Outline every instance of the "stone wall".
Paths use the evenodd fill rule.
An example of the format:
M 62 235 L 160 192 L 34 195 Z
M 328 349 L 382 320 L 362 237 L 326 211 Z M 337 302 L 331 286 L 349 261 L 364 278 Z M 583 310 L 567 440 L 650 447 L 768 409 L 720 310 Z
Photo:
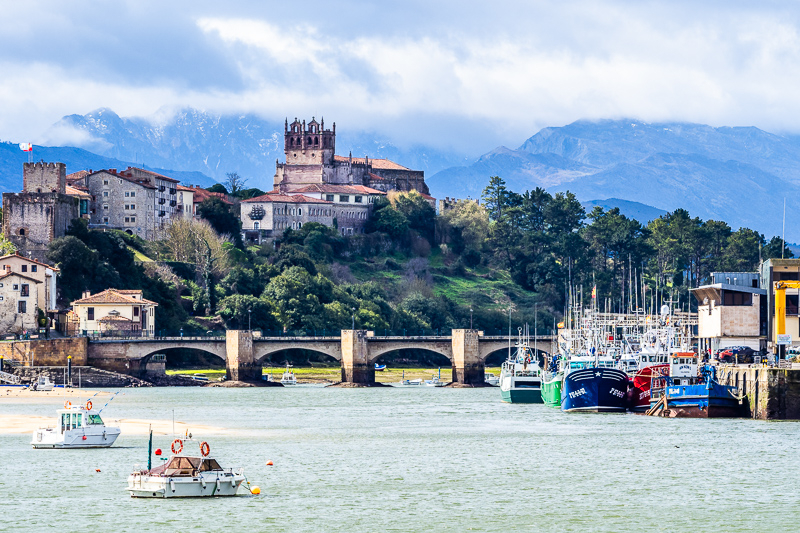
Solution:
M 73 387 L 90 388 L 106 388 L 140 386 L 151 386 L 151 384 L 131 376 L 85 366 L 73 366 L 71 370 L 71 382 Z M 68 380 L 67 367 L 63 366 L 37 366 L 33 367 L 27 367 L 11 368 L 10 372 L 20 377 L 23 384 L 29 384 L 37 381 L 39 376 L 47 376 L 51 382 L 57 385 L 65 384 Z M 103 405 L 95 403 L 98 408 Z
M 23 163 L 23 191 L 32 193 L 53 192 L 64 194 L 66 189 L 66 165 L 63 163 L 50 163 L 39 162 L 35 163 Z
M 24 366 L 66 366 L 68 356 L 72 356 L 72 365 L 87 365 L 87 352 L 88 338 L 65 338 L 62 339 L 14 341 L 6 341 L 0 342 L 0 353 L 6 363 L 16 362 Z
M 46 254 L 48 246 L 53 239 L 64 236 L 72 220 L 80 217 L 79 210 L 79 199 L 59 193 L 3 193 L 3 234 L 16 245 L 19 250 L 27 256 L 40 261 L 46 261 Z
M 785 369 L 762 367 L 731 367 L 718 367 L 717 377 L 720 384 L 736 386 L 740 394 L 744 394 L 752 418 L 765 420 L 770 419 L 787 419 L 796 420 L 800 419 L 800 370 Z

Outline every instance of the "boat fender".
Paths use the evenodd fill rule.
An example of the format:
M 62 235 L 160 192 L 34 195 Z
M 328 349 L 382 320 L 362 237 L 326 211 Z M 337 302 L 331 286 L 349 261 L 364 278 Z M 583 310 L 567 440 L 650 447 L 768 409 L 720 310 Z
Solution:
M 170 488 L 172 492 L 175 492 L 175 484 L 174 480 L 170 479 L 169 484 L 170 482 Z
M 67 409 L 71 408 L 71 404 L 72 405 L 70 401 L 66 401 L 64 405 L 64 408 Z
M 210 448 L 209 444 L 205 441 L 203 441 L 200 445 L 200 451 L 203 457 L 207 457 L 208 456 L 210 452 Z
M 106 440 L 107 440 L 106 432 L 104 429 L 103 434 L 103 439 Z
M 173 453 L 174 454 L 178 454 L 182 451 L 183 447 L 183 441 L 180 439 L 175 439 L 172 444 L 171 449 Z
M 91 410 L 93 405 L 91 400 L 88 400 L 86 404 L 86 410 L 89 411 Z

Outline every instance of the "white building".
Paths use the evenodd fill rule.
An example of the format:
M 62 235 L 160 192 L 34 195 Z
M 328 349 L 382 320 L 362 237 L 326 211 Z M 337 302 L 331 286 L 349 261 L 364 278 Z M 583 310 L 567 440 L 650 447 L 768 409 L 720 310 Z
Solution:
M 122 335 L 143 336 L 153 336 L 155 331 L 155 308 L 158 304 L 143 298 L 141 290 L 130 290 L 108 289 L 91 296 L 87 290 L 81 299 L 72 302 L 73 311 L 78 316 L 80 333 L 89 335 L 114 333 Z

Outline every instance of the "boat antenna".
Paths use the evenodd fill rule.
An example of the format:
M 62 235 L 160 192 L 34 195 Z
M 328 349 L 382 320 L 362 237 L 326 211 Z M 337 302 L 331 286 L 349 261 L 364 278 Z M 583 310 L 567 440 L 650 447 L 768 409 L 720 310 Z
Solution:
M 175 421 L 174 408 L 172 411 L 172 431 L 173 437 L 175 434 Z
M 152 440 L 153 436 L 152 425 L 149 425 L 149 433 L 148 456 L 148 460 L 147 465 L 148 471 L 151 470 L 152 466 L 151 462 L 152 460 Z
M 785 226 L 786 204 L 786 199 L 784 196 L 783 217 L 782 242 L 781 259 L 785 258 L 784 257 L 785 241 Z

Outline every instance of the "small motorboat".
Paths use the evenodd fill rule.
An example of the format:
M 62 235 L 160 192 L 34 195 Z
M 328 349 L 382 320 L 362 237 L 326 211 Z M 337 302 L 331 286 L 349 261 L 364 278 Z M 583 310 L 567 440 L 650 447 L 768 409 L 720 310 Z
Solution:
M 375 363 L 374 367 L 375 371 L 385 371 L 386 369 L 386 365 L 380 365 L 377 363 Z
M 191 434 L 186 440 L 175 439 L 171 445 L 172 455 L 162 464 L 150 469 L 152 453 L 148 458 L 148 469 L 136 470 L 128 477 L 128 487 L 131 497 L 140 498 L 204 497 L 221 496 L 235 496 L 241 484 L 246 481 L 243 469 L 223 469 L 216 460 L 210 457 L 210 445 L 204 441 L 199 443 L 191 439 Z M 187 450 L 198 443 L 197 452 L 192 453 Z M 258 493 L 254 487 L 251 492 Z M 150 448 L 152 450 L 152 433 Z M 187 452 L 182 452 L 186 446 Z M 161 451 L 156 449 L 157 454 Z
M 34 431 L 31 444 L 34 448 L 99 448 L 112 446 L 120 433 L 120 428 L 105 426 L 99 411 L 92 410 L 92 403 L 90 399 L 85 405 L 73 406 L 70 401 L 66 402 L 64 408 L 57 411 L 57 418 L 56 427 L 42 428 Z
M 441 368 L 439 368 L 438 376 L 432 376 L 432 380 L 427 380 L 423 383 L 427 386 L 434 387 L 443 387 L 445 384 L 445 382 L 441 380 Z
M 37 381 L 33 383 L 30 387 L 31 390 L 42 391 L 52 391 L 54 388 L 54 384 L 50 381 L 49 376 L 43 375 L 39 376 Z
M 280 381 L 284 386 L 289 385 L 297 385 L 297 381 L 296 377 L 293 372 L 291 365 L 287 364 L 286 369 L 284 372 Z
M 421 378 L 413 379 L 405 379 L 405 370 L 402 375 L 401 380 L 398 384 L 398 386 L 420 386 L 423 384 L 423 380 Z
M 487 385 L 494 386 L 499 386 L 500 381 L 499 377 L 496 376 L 492 373 L 486 372 L 484 378 L 484 380 Z

